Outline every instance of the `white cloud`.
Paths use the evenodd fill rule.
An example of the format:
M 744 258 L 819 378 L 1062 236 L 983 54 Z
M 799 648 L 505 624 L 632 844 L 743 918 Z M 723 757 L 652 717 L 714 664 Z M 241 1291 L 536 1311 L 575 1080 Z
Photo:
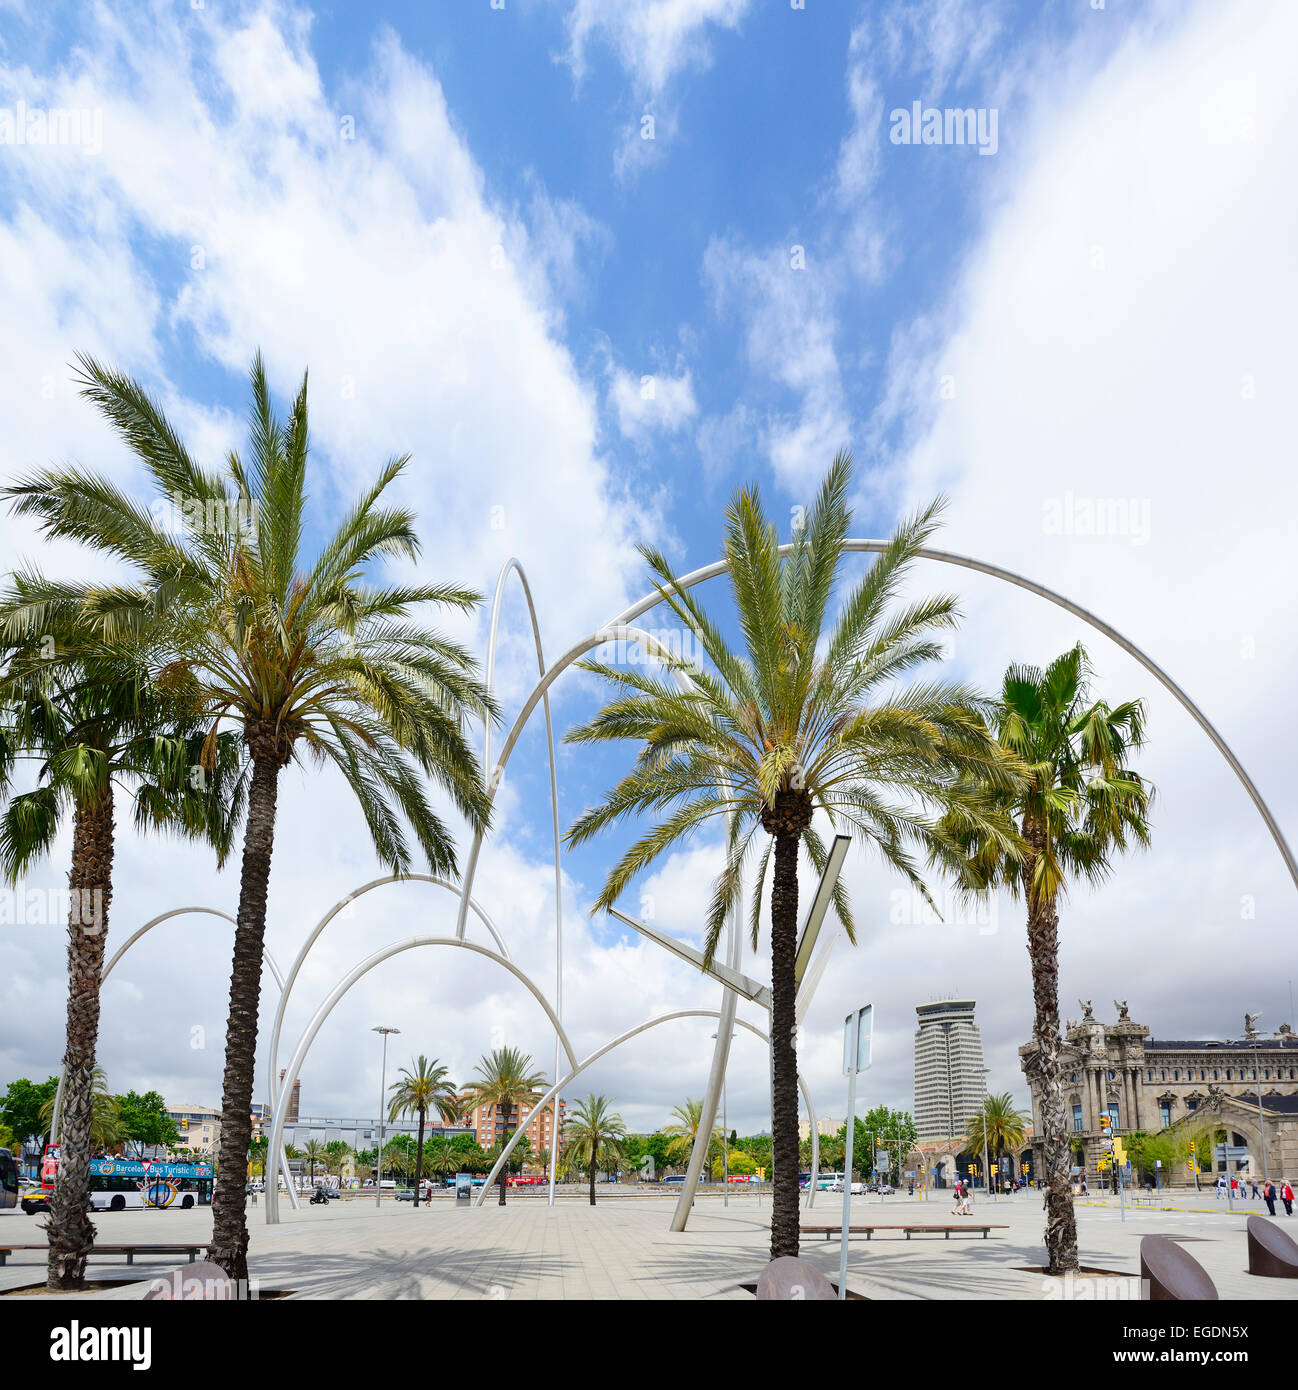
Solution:
M 683 430 L 698 412 L 690 371 L 686 370 L 675 376 L 647 372 L 637 376 L 625 369 L 617 368 L 613 371 L 608 393 L 609 406 L 616 416 L 620 431 L 624 437 L 644 442 L 657 433 L 675 434 Z

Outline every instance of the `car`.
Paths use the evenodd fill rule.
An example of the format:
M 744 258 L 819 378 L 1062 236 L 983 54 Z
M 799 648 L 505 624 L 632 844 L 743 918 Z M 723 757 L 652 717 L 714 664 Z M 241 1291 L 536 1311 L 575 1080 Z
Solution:
M 21 1209 L 27 1214 L 36 1214 L 48 1210 L 48 1201 L 53 1189 L 48 1187 L 35 1187 L 23 1191 L 20 1198 Z
M 413 1202 L 415 1195 L 415 1190 L 412 1188 L 398 1188 L 395 1193 L 395 1197 L 397 1201 L 409 1201 Z

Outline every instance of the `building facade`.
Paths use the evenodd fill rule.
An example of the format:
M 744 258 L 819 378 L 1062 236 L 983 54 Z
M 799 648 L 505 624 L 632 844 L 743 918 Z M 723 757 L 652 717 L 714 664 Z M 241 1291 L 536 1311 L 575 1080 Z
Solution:
M 470 1102 L 466 1106 L 462 1122 L 472 1129 L 480 1146 L 486 1150 L 505 1136 L 503 1108 L 486 1104 L 474 1105 Z M 547 1106 L 542 1113 L 529 1121 L 524 1127 L 524 1132 L 530 1143 L 533 1157 L 551 1147 L 554 1121 L 553 1106 Z M 566 1101 L 559 1100 L 559 1153 L 563 1151 L 562 1129 L 566 1115 Z M 510 1134 L 518 1127 L 519 1112 L 517 1106 L 510 1115 Z
M 1262 1142 L 1273 1177 L 1281 1170 L 1275 1166 L 1294 1149 L 1288 1164 L 1298 1167 L 1298 1038 L 1287 1023 L 1267 1037 L 1251 1033 L 1245 1040 L 1157 1040 L 1149 1037 L 1150 1027 L 1131 1021 L 1125 1001 L 1114 1001 L 1118 1019 L 1110 1024 L 1094 1018 L 1090 1001 L 1081 1001 L 1083 1019 L 1065 1024 L 1061 1060 L 1066 1121 L 1070 1134 L 1080 1141 L 1083 1154 L 1073 1161 L 1091 1170 L 1103 1153 L 1100 1116 L 1108 1115 L 1111 1132 L 1119 1136 L 1137 1130 L 1153 1133 L 1176 1126 L 1216 1123 L 1229 1128 L 1228 1143 L 1249 1153 L 1231 1166 L 1263 1172 Z M 1041 1132 L 1040 1083 L 1035 1071 L 1035 1045 L 1027 1043 L 1018 1049 L 1031 1094 L 1034 1131 Z M 1259 1122 L 1259 1091 L 1263 1118 Z
M 213 1156 L 219 1145 L 221 1127 L 220 1112 L 203 1106 L 169 1108 L 167 1114 L 175 1125 L 178 1133 L 176 1150 L 194 1157 Z
M 981 1109 L 986 1093 L 981 1034 L 974 1020 L 975 1000 L 951 999 L 916 1005 L 918 1024 L 914 1040 L 915 1084 L 914 1117 L 919 1141 L 948 1139 L 965 1134 L 970 1117 Z

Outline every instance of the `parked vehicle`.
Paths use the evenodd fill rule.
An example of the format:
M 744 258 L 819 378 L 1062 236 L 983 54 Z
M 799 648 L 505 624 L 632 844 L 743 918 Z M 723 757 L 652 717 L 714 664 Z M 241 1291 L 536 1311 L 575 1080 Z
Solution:
M 10 1150 L 6 1148 L 0 1148 L 0 1210 L 16 1207 L 19 1200 L 19 1174 L 17 1165 Z
M 398 1201 L 408 1201 L 413 1202 L 415 1195 L 415 1190 L 412 1188 L 401 1188 L 396 1190 L 394 1198 Z

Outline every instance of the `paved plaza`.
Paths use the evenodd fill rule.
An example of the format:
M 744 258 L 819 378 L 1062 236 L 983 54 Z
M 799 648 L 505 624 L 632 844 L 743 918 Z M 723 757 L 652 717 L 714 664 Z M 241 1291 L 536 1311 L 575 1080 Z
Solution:
M 250 1270 L 262 1290 L 307 1299 L 745 1299 L 767 1260 L 770 1197 L 700 1197 L 685 1234 L 669 1233 L 672 1199 L 618 1196 L 591 1208 L 584 1200 L 566 1199 L 549 1208 L 542 1197 L 512 1199 L 503 1210 L 492 1201 L 477 1211 L 440 1199 L 427 1209 L 386 1201 L 380 1211 L 363 1197 L 284 1213 L 282 1225 L 266 1227 L 262 1208 L 250 1208 Z M 1037 1299 L 1062 1296 L 1059 1283 L 1030 1271 L 1044 1262 L 1040 1194 L 976 1202 L 973 1221 L 1005 1223 L 991 1238 L 883 1235 L 851 1242 L 848 1288 L 872 1300 Z M 1176 1237 L 1204 1265 L 1224 1299 L 1298 1299 L 1298 1280 L 1263 1280 L 1247 1274 L 1245 1219 L 1266 1209 L 1248 1202 L 1229 1213 L 1209 1196 L 1186 1196 L 1173 1211 L 1128 1210 L 1126 1222 L 1105 1198 L 1077 1206 L 1083 1266 L 1129 1276 L 1138 1275 L 1140 1237 L 1151 1233 Z M 207 1240 L 211 1211 L 96 1213 L 99 1238 L 106 1242 Z M 143 1256 L 129 1270 L 121 1257 L 91 1259 L 90 1278 L 122 1282 L 115 1289 L 71 1297 L 139 1299 L 152 1279 L 176 1266 L 174 1260 Z M 854 1199 L 854 1222 L 950 1222 L 950 1194 L 923 1201 L 903 1197 Z M 45 1261 L 32 1252 L 13 1256 L 0 1273 L 0 1293 L 42 1280 Z M 839 1244 L 804 1234 L 801 1253 L 835 1280 Z M 0 1219 L 0 1243 L 37 1240 L 39 1219 L 6 1212 Z M 823 1192 L 804 1221 L 837 1222 L 842 1200 Z M 1132 1292 L 1115 1281 L 1082 1289 L 1080 1280 L 1069 1296 L 1119 1298 Z M 1298 1219 L 1281 1216 L 1278 1225 L 1298 1236 Z

